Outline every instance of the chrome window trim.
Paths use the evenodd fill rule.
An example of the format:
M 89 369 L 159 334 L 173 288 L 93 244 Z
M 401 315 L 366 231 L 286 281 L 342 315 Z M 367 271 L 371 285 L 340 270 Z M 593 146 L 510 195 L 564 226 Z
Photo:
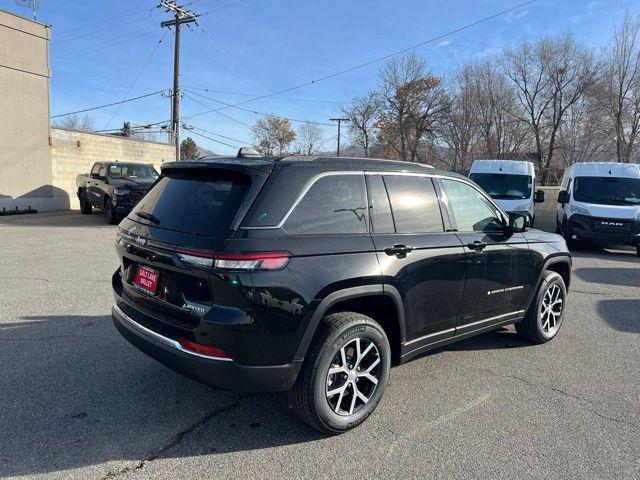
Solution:
M 149 329 L 138 323 L 129 316 L 116 304 L 114 308 L 122 320 L 124 320 L 123 325 L 130 329 L 132 331 L 150 338 L 161 344 L 175 349 L 189 355 L 212 360 L 225 361 L 233 361 L 232 359 L 206 355 L 191 351 L 186 349 L 178 342 L 172 339 L 159 334 Z
M 358 171 L 346 170 L 344 171 L 326 171 L 315 175 L 310 179 L 307 182 L 293 204 L 285 214 L 278 224 L 270 226 L 243 226 L 242 229 L 249 230 L 273 230 L 282 228 L 284 224 L 293 211 L 316 182 L 321 179 L 328 176 L 345 175 L 367 175 L 398 176 L 411 176 L 444 179 L 456 181 L 463 183 L 473 188 L 485 198 L 495 207 L 498 212 L 502 214 L 505 221 L 508 217 L 505 212 L 484 192 L 475 185 L 466 179 L 431 173 L 401 172 L 403 171 Z

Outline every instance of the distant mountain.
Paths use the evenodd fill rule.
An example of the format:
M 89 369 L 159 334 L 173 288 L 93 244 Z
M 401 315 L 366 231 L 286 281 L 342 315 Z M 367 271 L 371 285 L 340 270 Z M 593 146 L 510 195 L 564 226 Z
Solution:
M 198 146 L 197 148 L 198 152 L 198 157 L 207 156 L 214 156 L 218 155 L 218 154 L 211 151 Z

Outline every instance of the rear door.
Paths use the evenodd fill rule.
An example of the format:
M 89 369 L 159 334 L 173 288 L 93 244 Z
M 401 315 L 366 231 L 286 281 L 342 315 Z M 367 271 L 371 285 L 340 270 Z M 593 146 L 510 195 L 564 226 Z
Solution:
M 232 235 L 238 222 L 263 184 L 262 177 L 221 169 L 207 168 L 197 169 L 181 168 L 163 175 L 149 192 L 120 224 L 118 248 L 122 256 L 121 275 L 124 300 L 139 310 L 173 324 L 186 322 L 194 328 L 199 317 L 207 314 L 216 306 L 246 302 L 246 291 L 252 287 L 249 273 L 239 273 L 233 276 L 211 274 L 213 253 L 222 251 Z
M 465 270 L 465 257 L 461 243 L 454 233 L 448 231 L 448 218 L 442 212 L 434 183 L 430 177 L 422 175 L 371 174 L 367 175 L 372 226 L 372 235 L 385 284 L 394 287 L 400 294 L 404 305 L 406 330 L 404 339 L 407 343 L 404 354 L 423 345 L 453 336 L 459 307 L 463 293 Z
M 524 235 L 520 233 L 505 235 L 502 220 L 502 214 L 483 192 L 470 184 L 459 180 L 443 178 L 440 182 L 453 227 L 464 248 L 466 260 L 466 277 L 465 290 L 461 305 L 458 333 L 464 333 L 464 328 L 473 328 L 471 324 L 487 321 L 488 323 L 512 316 L 518 316 L 531 290 L 531 277 L 535 271 L 533 254 L 529 249 Z

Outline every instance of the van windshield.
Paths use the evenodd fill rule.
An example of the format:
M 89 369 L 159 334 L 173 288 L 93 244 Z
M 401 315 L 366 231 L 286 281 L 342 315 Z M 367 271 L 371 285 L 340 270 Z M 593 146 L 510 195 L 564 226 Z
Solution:
M 471 173 L 470 178 L 474 181 L 490 195 L 493 199 L 503 199 L 507 200 L 514 199 L 530 199 L 532 190 L 532 177 L 526 175 L 487 173 Z
M 640 179 L 613 177 L 575 177 L 574 190 L 573 196 L 575 200 L 580 202 L 610 205 L 640 205 Z
M 213 237 L 226 237 L 229 233 L 234 219 L 239 210 L 251 183 L 249 176 L 237 173 L 215 170 L 207 172 L 197 171 L 193 172 L 173 173 L 162 177 L 132 211 L 129 216 L 132 220 L 149 224 L 165 229 Z

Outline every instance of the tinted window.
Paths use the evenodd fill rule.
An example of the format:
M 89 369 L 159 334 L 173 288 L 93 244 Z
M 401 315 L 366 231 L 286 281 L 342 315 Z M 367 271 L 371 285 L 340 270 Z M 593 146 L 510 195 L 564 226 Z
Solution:
M 283 227 L 287 232 L 295 234 L 354 234 L 367 232 L 367 203 L 364 180 L 364 175 L 330 175 L 321 178 L 314 183 L 287 219 Z
M 516 199 L 527 199 L 531 197 L 533 180 L 531 176 L 510 174 L 482 173 L 471 173 L 470 178 L 474 181 L 494 199 L 505 199 L 509 200 Z
M 143 219 L 162 228 L 208 236 L 223 236 L 227 234 L 250 185 L 250 179 L 244 175 L 218 171 L 211 172 L 173 173 L 160 179 L 156 184 L 135 208 L 129 216 L 136 221 Z
M 134 179 L 154 179 L 159 176 L 155 169 L 151 166 L 142 164 L 138 165 L 126 164 L 119 164 L 115 165 L 110 165 L 108 170 L 110 178 L 125 178 L 123 177 Z
M 442 179 L 442 184 L 449 200 L 450 205 L 457 224 L 457 230 L 461 232 L 482 231 L 488 232 L 502 230 L 502 225 L 498 212 L 492 204 L 479 192 L 474 188 L 462 182 Z
M 389 193 L 394 221 L 397 233 L 443 232 L 442 218 L 435 190 L 431 179 L 426 177 L 390 175 L 383 177 Z
M 613 177 L 576 177 L 575 181 L 573 198 L 577 201 L 591 203 L 609 205 L 640 205 L 640 179 Z
M 387 193 L 382 177 L 379 175 L 367 176 L 371 206 L 371 213 L 372 231 L 376 233 L 394 233 L 394 225 Z

